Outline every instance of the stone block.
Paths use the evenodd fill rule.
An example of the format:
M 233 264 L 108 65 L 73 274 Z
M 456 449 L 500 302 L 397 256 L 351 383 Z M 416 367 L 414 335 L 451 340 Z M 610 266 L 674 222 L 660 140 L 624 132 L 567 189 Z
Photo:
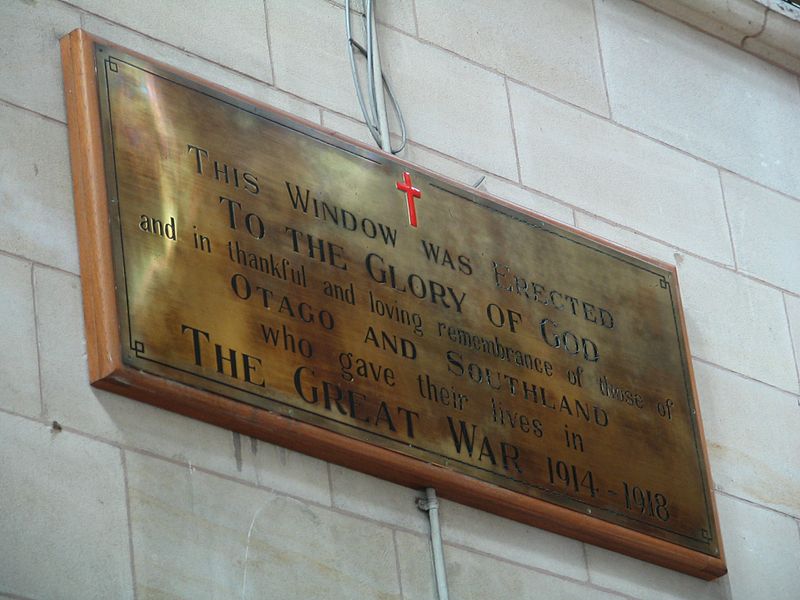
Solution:
M 800 293 L 800 246 L 800 202 L 771 191 L 734 175 L 722 172 L 722 182 L 738 269 L 795 293 Z
M 403 159 L 419 165 L 435 173 L 456 181 L 468 187 L 472 187 L 483 175 L 481 170 L 473 166 L 463 164 L 439 153 L 410 142 L 405 151 L 400 155 Z
M 410 139 L 423 145 L 507 179 L 517 180 L 517 170 L 506 88 L 502 77 L 442 50 L 391 30 L 382 29 L 383 42 L 381 58 L 402 110 Z
M 0 408 L 31 416 L 39 416 L 41 412 L 41 403 L 39 387 L 38 355 L 36 341 L 36 331 L 31 267 L 30 263 L 0 254 L 0 321 L 3 333 L 0 337 L 0 380 Z
M 128 2 L 124 0 L 75 0 L 74 4 L 86 11 L 122 25 L 128 28 L 233 69 L 263 81 L 271 82 L 270 54 L 268 45 L 265 9 L 262 0 L 241 0 L 234 2 L 223 0 L 210 0 L 198 3 L 164 2 L 157 0 L 141 0 L 137 2 Z
M 773 188 L 800 198 L 800 149 L 794 141 L 800 136 L 800 89 L 795 75 L 645 7 L 624 0 L 603 0 L 597 4 L 600 39 L 613 118 L 623 124 Z
M 473 185 L 481 176 L 481 172 L 478 168 L 461 163 L 440 153 L 423 147 L 413 142 L 408 142 L 402 152 L 397 154 L 397 158 L 409 162 L 466 185 Z M 323 115 L 323 123 L 325 127 L 335 132 L 360 142 L 368 147 L 378 151 L 378 146 L 370 134 L 364 122 L 329 111 L 325 111 Z M 400 144 L 400 136 L 392 132 L 392 145 L 396 147 Z
M 695 371 L 705 433 L 714 482 L 718 490 L 800 518 L 800 471 L 797 467 L 797 461 L 800 456 L 800 438 L 796 435 L 800 428 L 800 410 L 796 396 L 702 363 L 695 363 Z
M 487 175 L 476 167 L 469 166 L 412 142 L 397 157 L 472 188 L 483 176 L 484 180 L 477 189 L 491 194 L 501 199 L 565 223 L 573 224 L 572 209 L 540 194 L 491 175 Z M 324 114 L 324 126 L 337 132 L 374 147 L 374 141 L 363 123 L 327 110 Z M 399 139 L 393 135 L 393 144 L 398 145 Z
M 586 547 L 590 582 L 604 588 L 617 591 L 630 597 L 652 600 L 728 600 L 726 579 L 722 578 L 710 582 L 587 544 Z
M 344 11 L 338 6 L 317 0 L 299 0 L 288 2 L 281 0 L 266 0 L 273 67 L 275 75 L 275 86 L 312 102 L 350 116 L 360 118 L 361 114 L 357 101 L 347 54 L 347 43 L 344 26 Z
M 574 579 L 586 581 L 588 578 L 582 543 L 574 540 L 449 501 L 443 501 L 440 512 L 443 537 L 448 543 L 466 547 L 520 564 L 548 571 Z
M 344 510 L 362 515 L 370 519 L 405 529 L 414 530 L 426 534 L 429 530 L 427 514 L 416 507 L 416 498 L 424 496 L 424 492 L 401 486 L 339 466 L 331 465 L 331 481 L 334 506 Z
M 753 504 L 718 494 L 717 501 L 729 572 L 728 576 L 733 600 L 753 600 L 762 598 L 772 600 L 795 600 L 797 596 L 797 583 L 800 578 L 800 532 L 797 521 L 785 515 L 761 508 Z
M 676 264 L 676 250 L 662 243 L 653 240 L 637 232 L 622 227 L 580 211 L 576 211 L 576 226 L 582 230 L 649 257 L 672 265 Z
M 574 224 L 573 210 L 567 206 L 543 195 L 492 176 L 488 176 L 480 187 L 494 196 L 540 214 L 570 225 Z
M 26 2 L 22 0 L 9 0 L 0 5 L 0 98 L 63 122 L 66 121 L 59 43 L 59 38 L 74 29 L 80 27 L 80 14 L 63 3 L 50 0 L 35 2 Z
M 76 273 L 79 269 L 70 173 L 67 133 L 65 126 L 24 110 L 0 104 L 0 139 L 4 140 L 0 147 L 0 249 L 25 258 Z
M 279 495 L 146 456 L 127 453 L 137 594 L 139 598 L 183 597 L 194 598 L 382 598 L 399 600 L 400 596 L 392 534 L 389 529 Z
M 84 599 L 133 598 L 124 479 L 120 450 L 72 433 L 54 431 L 44 424 L 0 413 L 0 463 L 2 467 L 2 484 L 0 488 L 0 589 L 16 598 L 79 598 Z
M 682 153 L 595 116 L 562 104 L 524 87 L 509 82 L 523 184 L 557 198 L 587 212 L 616 222 L 673 245 L 726 264 L 734 264 L 717 170 Z
M 325 505 L 331 505 L 331 498 L 327 462 L 269 443 L 240 435 L 242 461 L 240 477 L 281 493 L 307 499 Z M 236 434 L 234 432 L 234 453 L 236 457 L 237 447 Z
M 532 86 L 596 113 L 608 116 L 608 108 L 599 51 L 592 0 L 565 2 L 561 0 L 511 0 L 496 6 L 490 17 L 482 0 L 469 0 L 456 6 L 435 0 L 416 0 L 420 37 L 488 67 L 501 72 L 522 83 Z
M 381 58 L 385 74 L 396 95 L 405 120 L 410 139 L 493 173 L 516 179 L 516 165 L 505 89 L 503 78 L 440 49 L 423 43 L 391 29 L 379 27 L 381 42 Z M 309 0 L 287 3 L 273 0 L 268 6 L 276 82 L 279 87 L 350 117 L 361 118 L 343 41 L 329 32 L 343 28 L 344 12 L 336 6 Z
M 797 372 L 794 368 L 792 347 L 781 292 L 725 269 L 686 255 L 678 264 L 681 291 L 691 352 L 694 356 L 788 391 L 796 393 L 798 389 Z
M 416 535 L 397 531 L 395 535 L 399 567 L 404 600 L 437 600 L 437 591 L 430 540 L 428 536 Z
M 524 600 L 539 600 L 543 598 L 557 598 L 561 600 L 610 600 L 619 596 L 575 581 L 554 576 L 538 570 L 528 569 L 520 565 L 497 559 L 482 553 L 476 553 L 445 544 L 444 551 L 450 597 L 462 600 L 485 600 L 490 598 Z M 436 591 L 429 538 L 398 531 L 396 535 L 404 600 L 436 600 Z
M 40 341 L 42 384 L 46 417 L 70 427 L 135 448 L 155 453 L 177 461 L 183 462 L 328 504 L 330 499 L 326 467 L 322 462 L 265 444 L 258 444 L 254 453 L 250 441 L 242 436 L 237 437 L 229 431 L 130 399 L 90 387 L 88 377 L 79 280 L 73 276 L 38 267 L 34 273 Z
M 794 350 L 795 360 L 799 376 L 800 374 L 800 297 L 784 294 L 785 303 Z
M 414 8 L 414 3 L 407 0 L 383 0 L 385 1 L 375 3 L 376 9 L 376 18 L 377 22 L 403 31 L 411 35 L 416 35 L 416 18 Z M 363 0 L 351 0 L 351 10 L 353 14 L 352 20 L 353 28 L 363 32 L 362 18 L 364 7 Z M 329 0 L 343 7 L 345 2 L 342 0 Z

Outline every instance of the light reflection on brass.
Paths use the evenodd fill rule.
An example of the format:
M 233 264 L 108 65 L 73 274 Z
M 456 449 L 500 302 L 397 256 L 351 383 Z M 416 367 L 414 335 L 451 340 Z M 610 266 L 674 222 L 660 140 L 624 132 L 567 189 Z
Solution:
M 455 471 L 713 555 L 718 554 L 702 455 L 672 273 L 552 225 L 487 202 L 472 193 L 275 115 L 264 113 L 122 54 L 99 47 L 97 57 L 112 212 L 112 232 L 125 363 L 137 368 L 382 446 Z M 396 187 L 406 172 L 422 196 L 415 200 L 418 227 L 411 227 L 405 194 Z

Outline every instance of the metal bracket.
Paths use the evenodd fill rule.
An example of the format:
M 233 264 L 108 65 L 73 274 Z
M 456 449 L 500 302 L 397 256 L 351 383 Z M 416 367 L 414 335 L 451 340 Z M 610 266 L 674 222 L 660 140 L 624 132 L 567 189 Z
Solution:
M 431 500 L 425 497 L 417 497 L 416 502 L 417 508 L 423 511 L 427 512 L 433 509 L 439 509 L 438 497 Z

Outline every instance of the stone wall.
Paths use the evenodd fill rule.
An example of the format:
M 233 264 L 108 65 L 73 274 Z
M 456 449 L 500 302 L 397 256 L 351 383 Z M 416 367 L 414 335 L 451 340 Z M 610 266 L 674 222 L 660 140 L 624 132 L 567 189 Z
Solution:
M 797 359 L 800 349 L 800 88 L 797 76 L 637 3 L 624 0 L 508 0 L 500 1 L 380 0 L 382 57 L 407 121 L 411 143 L 402 157 L 470 185 L 485 175 L 484 189 L 503 198 L 678 266 L 730 575 L 706 582 L 446 501 L 441 512 L 452 599 L 795 599 L 800 578 L 800 414 Z M 0 461 L 0 598 L 272 598 L 433 599 L 435 594 L 425 516 L 413 504 L 417 492 L 89 387 L 58 38 L 78 27 L 352 137 L 368 141 L 351 85 L 340 2 L 320 0 L 218 0 L 198 2 L 78 0 L 0 1 Z

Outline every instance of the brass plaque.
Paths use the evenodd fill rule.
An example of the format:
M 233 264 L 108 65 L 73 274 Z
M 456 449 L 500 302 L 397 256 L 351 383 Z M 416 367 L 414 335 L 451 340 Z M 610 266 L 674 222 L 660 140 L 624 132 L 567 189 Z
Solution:
M 516 210 L 402 162 L 343 141 L 307 125 L 225 95 L 105 46 L 95 47 L 123 361 L 131 367 L 351 437 L 712 556 L 720 555 L 674 273 L 565 228 Z

